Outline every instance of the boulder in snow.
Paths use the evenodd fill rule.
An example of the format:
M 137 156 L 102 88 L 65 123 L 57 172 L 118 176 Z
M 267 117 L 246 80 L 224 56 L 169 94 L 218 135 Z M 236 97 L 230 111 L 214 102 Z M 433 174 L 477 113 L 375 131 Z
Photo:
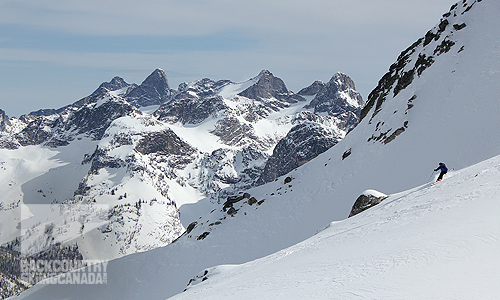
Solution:
M 388 197 L 387 195 L 375 190 L 367 190 L 363 192 L 363 194 L 358 197 L 353 206 L 350 213 L 349 217 L 351 217 L 369 208 L 378 204 L 382 201 Z

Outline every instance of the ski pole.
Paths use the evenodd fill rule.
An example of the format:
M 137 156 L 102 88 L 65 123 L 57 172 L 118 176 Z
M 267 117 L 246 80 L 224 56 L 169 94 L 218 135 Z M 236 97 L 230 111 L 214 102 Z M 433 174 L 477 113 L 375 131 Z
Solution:
M 433 171 L 428 180 L 429 182 L 431 180 L 432 176 L 433 176 L 435 171 L 433 169 Z

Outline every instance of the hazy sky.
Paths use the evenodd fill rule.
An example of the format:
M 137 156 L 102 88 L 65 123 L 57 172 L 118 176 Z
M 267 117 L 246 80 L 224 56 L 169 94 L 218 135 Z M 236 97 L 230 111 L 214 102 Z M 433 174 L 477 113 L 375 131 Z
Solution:
M 284 80 L 290 90 L 295 92 L 317 80 L 327 81 L 338 71 L 344 72 L 353 79 L 364 100 L 400 53 L 435 25 L 456 0 L 257 0 L 248 1 L 228 0 L 91 0 L 79 1 L 57 0 L 0 0 L 0 107 L 10 116 L 16 116 L 43 108 L 58 108 L 76 101 L 92 92 L 103 82 L 119 76 L 131 83 L 141 83 L 156 67 L 165 70 L 171 87 L 176 88 L 182 82 L 205 78 L 243 81 L 255 76 L 264 68 Z

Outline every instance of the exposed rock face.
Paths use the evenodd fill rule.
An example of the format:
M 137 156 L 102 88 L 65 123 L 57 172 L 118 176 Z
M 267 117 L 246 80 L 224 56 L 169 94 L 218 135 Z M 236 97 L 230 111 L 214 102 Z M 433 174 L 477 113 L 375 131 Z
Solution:
M 153 153 L 159 153 L 165 155 L 190 155 L 196 150 L 188 144 L 183 141 L 171 130 L 167 129 L 167 130 L 160 132 L 154 132 L 147 134 L 140 140 L 135 148 L 137 151 L 145 155 Z
M 87 106 L 70 115 L 66 124 L 66 129 L 74 129 L 78 134 L 87 133 L 93 136 L 97 140 L 101 139 L 104 133 L 109 126 L 115 119 L 135 113 L 141 114 L 140 112 L 128 103 L 119 99 L 109 101 L 103 98 L 107 96 L 103 96 L 100 100 L 105 102 L 101 105 L 97 104 L 92 106 Z
M 361 195 L 359 196 L 355 202 L 349 215 L 349 217 L 351 217 L 378 204 L 388 197 L 388 196 L 379 192 L 375 191 L 372 191 L 368 190 L 370 191 L 366 191 Z
M 256 100 L 275 98 L 282 101 L 290 103 L 295 103 L 298 101 L 304 101 L 305 99 L 289 91 L 286 87 L 283 81 L 279 78 L 275 77 L 272 73 L 267 70 L 263 70 L 259 75 L 259 79 L 257 83 L 248 88 L 239 94 L 241 96 Z
M 2 109 L 0 109 L 0 131 L 6 131 L 8 127 L 12 126 L 11 125 L 10 121 L 8 117 Z
M 216 81 L 206 78 L 201 79 L 190 84 L 186 83 L 182 83 L 179 85 L 178 92 L 180 94 L 186 94 L 193 93 L 200 98 L 208 97 L 216 95 L 220 89 L 231 82 L 230 80 L 220 80 Z
M 65 109 L 39 109 L 41 110 L 34 111 L 29 113 L 29 115 L 37 117 L 42 116 L 48 116 L 56 114 L 61 112 Z
M 298 92 L 298 95 L 305 96 L 313 96 L 317 94 L 321 91 L 325 89 L 326 84 L 324 82 L 320 81 L 316 81 L 308 87 L 304 88 Z
M 183 124 L 198 124 L 211 116 L 215 117 L 222 112 L 228 109 L 224 102 L 223 98 L 217 94 L 221 88 L 231 82 L 227 80 L 214 81 L 206 78 L 190 84 L 182 83 L 170 102 L 161 107 L 153 114 L 160 120 L 173 124 L 179 122 Z
M 10 119 L 2 109 L 0 109 L 0 148 L 9 149 L 17 149 L 20 145 L 17 139 L 13 135 L 18 132 L 22 130 L 26 125 L 26 123 L 20 120 L 14 118 Z
M 187 94 L 179 94 L 174 99 L 172 105 L 166 106 L 159 109 L 154 113 L 159 119 L 171 123 L 175 123 L 179 122 L 183 124 L 198 124 L 200 123 L 209 117 L 227 108 L 220 96 L 215 96 L 208 98 L 200 98 Z
M 107 90 L 112 91 L 116 91 L 124 88 L 128 88 L 137 87 L 136 85 L 131 85 L 127 83 L 124 79 L 118 76 L 115 76 L 111 81 L 102 83 L 90 96 L 91 97 L 96 96 L 101 93 L 101 89 L 104 88 Z
M 160 105 L 164 103 L 169 100 L 171 96 L 171 92 L 170 87 L 168 83 L 167 77 L 164 71 L 160 69 L 157 69 L 143 81 L 142 84 L 131 90 L 125 97 L 129 103 L 133 105 L 138 107 L 154 105 Z
M 359 122 L 359 116 L 364 103 L 360 94 L 355 89 L 355 85 L 350 77 L 342 73 L 336 73 L 327 84 L 323 85 L 316 83 L 311 86 L 306 90 L 300 91 L 303 93 L 310 93 L 317 90 L 316 96 L 306 108 L 313 109 L 315 114 L 325 113 L 331 116 L 340 117 L 345 123 L 344 127 L 351 128 Z M 350 101 L 345 100 L 350 99 Z
M 356 92 L 353 80 L 348 76 L 342 73 L 337 73 L 332 77 L 328 83 L 324 85 L 318 84 L 314 84 L 306 91 L 310 93 L 314 90 L 317 90 L 315 99 L 305 108 L 314 108 L 314 113 L 321 113 L 325 112 L 331 114 L 341 114 L 346 112 L 348 106 L 356 106 L 356 108 L 360 110 L 359 106 L 364 105 L 360 94 Z M 344 101 L 345 97 L 342 97 L 342 92 L 348 95 L 352 102 Z
M 288 134 L 282 139 L 278 143 L 274 149 L 273 153 L 267 162 L 261 176 L 256 184 L 262 184 L 273 181 L 276 178 L 285 174 L 307 162 L 335 145 L 340 139 L 329 130 L 318 124 L 314 123 L 303 123 L 292 128 Z
M 313 100 L 304 107 L 308 109 L 312 109 L 313 113 L 305 111 L 296 115 L 294 121 L 299 124 L 291 129 L 289 133 L 277 144 L 260 177 L 256 184 L 263 184 L 287 173 L 327 150 L 340 141 L 343 136 L 325 125 L 334 123 L 348 131 L 357 125 L 363 101 L 361 96 L 355 89 L 355 85 L 351 78 L 342 73 L 336 73 L 327 84 L 317 81 L 310 86 L 302 90 L 298 93 L 305 96 L 314 96 Z
M 241 122 L 235 117 L 229 117 L 218 121 L 215 129 L 211 133 L 219 137 L 222 142 L 227 145 L 234 146 L 242 146 L 246 144 L 246 138 L 257 142 L 258 138 L 255 134 L 252 126 Z
M 436 57 L 448 52 L 454 47 L 456 43 L 453 39 L 453 33 L 466 27 L 466 23 L 454 23 L 457 15 L 466 13 L 475 3 L 475 1 L 470 3 L 464 3 L 462 8 L 458 3 L 453 5 L 448 13 L 444 14 L 439 24 L 427 32 L 426 35 L 418 40 L 400 54 L 396 62 L 390 66 L 389 70 L 380 80 L 376 88 L 369 94 L 367 102 L 361 113 L 361 120 L 365 117 L 374 106 L 375 108 L 371 117 L 372 118 L 380 111 L 383 103 L 391 92 L 394 97 L 409 86 L 416 76 L 420 77 L 424 71 L 434 63 Z M 461 52 L 462 48 L 456 52 Z
M 31 119 L 24 129 L 15 135 L 15 137 L 21 146 L 44 144 L 51 147 L 64 146 L 74 139 L 75 135 L 82 134 L 86 134 L 96 140 L 101 139 L 104 133 L 111 123 L 116 119 L 133 113 L 142 114 L 137 109 L 122 99 L 111 96 L 103 89 L 100 94 L 93 99 L 89 98 L 85 100 L 88 104 L 82 105 L 81 101 L 74 106 L 70 106 L 61 113 L 48 116 L 41 116 Z

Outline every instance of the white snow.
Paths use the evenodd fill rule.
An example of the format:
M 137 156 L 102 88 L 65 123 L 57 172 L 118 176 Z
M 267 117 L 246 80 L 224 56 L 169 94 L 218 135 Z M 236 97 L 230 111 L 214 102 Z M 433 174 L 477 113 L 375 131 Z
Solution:
M 436 185 L 426 184 L 415 189 L 392 195 L 376 207 L 341 222 L 335 222 L 319 233 L 303 242 L 266 257 L 238 266 L 219 266 L 210 271 L 206 280 L 171 299 L 277 299 L 496 299 L 500 292 L 498 284 L 500 278 L 498 252 L 500 248 L 500 220 L 498 216 L 500 209 L 499 197 L 500 193 L 500 155 L 494 158 L 458 172 L 452 177 Z
M 361 194 L 367 196 L 372 196 L 378 198 L 383 197 L 387 197 L 387 195 L 376 190 L 368 189 L 370 190 L 366 190 Z
M 217 149 L 224 148 L 230 148 L 226 145 L 225 145 L 219 141 L 219 137 L 209 133 L 210 131 L 214 129 L 217 121 L 217 119 L 210 118 L 202 123 L 196 126 L 185 126 L 181 124 L 177 124 L 169 125 L 169 128 L 173 130 L 176 134 L 188 143 L 201 151 L 209 153 Z
M 1 220 L 0 235 L 0 244 L 12 240 L 13 236 L 20 234 L 18 224 L 22 220 L 21 216 L 28 217 L 33 216 L 34 211 L 30 213 L 30 206 L 45 203 L 50 203 L 53 198 L 66 199 L 73 195 L 74 190 L 78 187 L 79 178 L 88 172 L 88 168 L 74 162 L 81 160 L 86 150 L 91 150 L 96 144 L 86 139 L 85 141 L 77 141 L 69 146 L 73 150 L 63 152 L 40 146 L 28 146 L 13 150 L 0 149 L 0 191 L 2 197 L 3 207 L 0 211 Z M 58 189 L 49 188 L 55 186 L 50 183 L 57 183 Z
M 251 86 L 256 83 L 259 79 L 258 75 L 257 77 L 251 79 L 240 83 L 230 83 L 226 85 L 220 90 L 219 95 L 226 99 L 231 99 L 235 96 Z
M 142 111 L 141 112 L 148 114 L 152 114 L 161 106 L 159 105 L 149 105 L 151 106 L 142 107 L 138 108 Z

